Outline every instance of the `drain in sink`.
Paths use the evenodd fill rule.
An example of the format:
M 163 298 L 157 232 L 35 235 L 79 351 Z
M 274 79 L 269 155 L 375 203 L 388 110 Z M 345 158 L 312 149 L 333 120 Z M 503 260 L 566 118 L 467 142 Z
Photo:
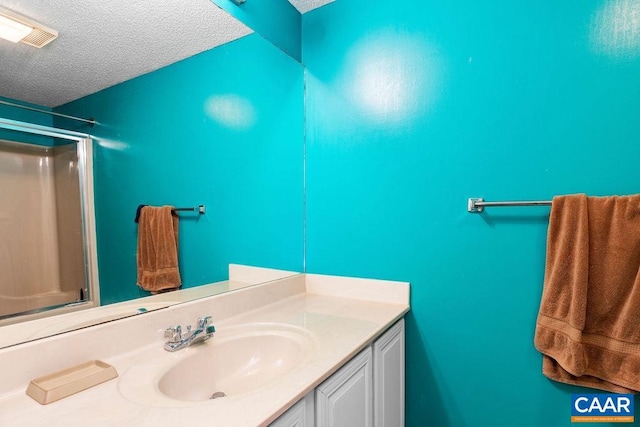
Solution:
M 213 393 L 210 398 L 210 399 L 214 399 L 224 397 L 227 395 L 224 392 L 220 391 Z

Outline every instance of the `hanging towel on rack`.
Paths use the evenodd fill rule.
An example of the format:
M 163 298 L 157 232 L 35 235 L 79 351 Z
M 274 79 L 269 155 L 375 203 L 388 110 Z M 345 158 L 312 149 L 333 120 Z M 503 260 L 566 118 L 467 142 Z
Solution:
M 137 266 L 137 284 L 143 289 L 154 293 L 158 293 L 178 289 L 181 283 L 178 265 L 178 218 L 172 215 L 173 207 L 169 206 L 156 207 L 148 206 L 142 206 L 137 209 L 139 214 L 138 223 Z
M 555 381 L 621 393 L 640 391 L 640 195 L 603 197 L 587 197 L 583 195 L 557 196 L 553 199 L 547 241 L 547 254 L 544 287 L 535 333 L 535 346 L 543 355 L 543 374 Z

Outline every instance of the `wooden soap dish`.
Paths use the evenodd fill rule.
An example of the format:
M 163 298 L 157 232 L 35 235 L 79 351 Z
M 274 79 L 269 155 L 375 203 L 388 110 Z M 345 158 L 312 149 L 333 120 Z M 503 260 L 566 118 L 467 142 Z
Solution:
M 32 380 L 25 393 L 38 402 L 45 405 L 102 383 L 117 377 L 118 373 L 113 366 L 98 360 L 94 360 L 69 368 Z

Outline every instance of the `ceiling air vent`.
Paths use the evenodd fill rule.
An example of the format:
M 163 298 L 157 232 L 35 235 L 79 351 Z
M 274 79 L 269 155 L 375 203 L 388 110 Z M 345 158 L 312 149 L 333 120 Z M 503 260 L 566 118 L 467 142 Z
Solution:
M 36 47 L 41 48 L 58 37 L 57 31 L 42 27 L 34 27 L 31 33 L 21 40 L 24 43 Z
M 0 7 L 0 37 L 16 43 L 21 42 L 39 48 L 44 46 L 57 38 L 58 32 L 32 20 Z

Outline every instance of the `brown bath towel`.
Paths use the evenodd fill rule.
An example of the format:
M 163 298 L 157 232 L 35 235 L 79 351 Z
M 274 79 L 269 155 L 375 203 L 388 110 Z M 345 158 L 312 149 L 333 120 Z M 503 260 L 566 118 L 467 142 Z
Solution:
M 163 292 L 179 288 L 181 283 L 178 265 L 178 218 L 172 215 L 173 207 L 169 206 L 157 207 L 145 206 L 140 209 L 138 232 L 137 259 L 137 284 L 143 289 L 155 293 Z
M 547 256 L 544 287 L 535 336 L 535 346 L 543 355 L 543 374 L 556 381 L 621 393 L 640 391 L 640 195 L 617 197 L 587 197 L 583 195 L 555 196 L 552 205 L 547 242 Z

